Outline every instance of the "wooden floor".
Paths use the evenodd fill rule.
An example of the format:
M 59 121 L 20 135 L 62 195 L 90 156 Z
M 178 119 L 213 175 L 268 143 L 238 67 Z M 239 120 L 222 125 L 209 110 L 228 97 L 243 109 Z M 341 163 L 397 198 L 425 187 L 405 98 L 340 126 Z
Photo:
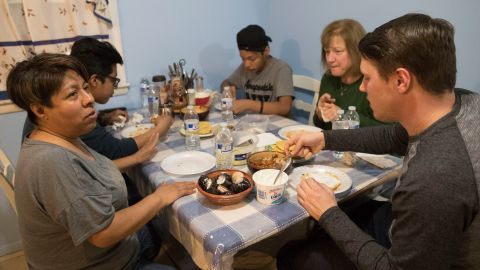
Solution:
M 24 255 L 23 251 L 19 251 L 13 253 L 2 256 L 0 256 L 0 270 L 26 270 L 28 269 L 26 264 Z M 156 259 L 156 262 L 165 265 L 175 266 L 168 256 L 166 254 L 164 249 L 162 248 L 159 253 L 159 254 Z
M 2 256 L 0 256 L 0 270 L 26 270 L 27 268 L 23 251 L 19 251 L 13 253 Z

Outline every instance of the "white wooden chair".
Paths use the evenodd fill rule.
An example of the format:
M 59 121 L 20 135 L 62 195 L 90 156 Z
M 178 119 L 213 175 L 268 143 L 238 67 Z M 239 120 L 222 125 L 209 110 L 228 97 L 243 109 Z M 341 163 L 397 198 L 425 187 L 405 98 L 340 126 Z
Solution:
M 14 194 L 15 169 L 7 157 L 0 148 L 0 189 L 5 193 L 6 197 L 11 205 L 16 214 L 17 214 L 16 204 Z
M 293 84 L 294 88 L 298 88 L 303 89 L 309 91 L 313 93 L 313 98 L 312 103 L 308 103 L 302 100 L 295 99 L 293 103 L 293 107 L 299 110 L 305 111 L 309 113 L 308 124 L 313 126 L 313 117 L 315 113 L 316 103 L 319 97 L 320 81 L 314 78 L 308 76 L 293 74 Z

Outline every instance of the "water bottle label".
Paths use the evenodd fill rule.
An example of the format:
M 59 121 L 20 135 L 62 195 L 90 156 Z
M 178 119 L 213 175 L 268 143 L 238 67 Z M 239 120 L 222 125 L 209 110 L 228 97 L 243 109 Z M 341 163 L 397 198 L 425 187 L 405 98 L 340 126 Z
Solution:
M 222 98 L 222 106 L 227 107 L 225 108 L 230 108 L 232 105 L 232 98 Z
M 185 130 L 188 131 L 197 131 L 199 127 L 199 122 L 194 120 L 195 121 L 185 121 Z
M 350 121 L 349 125 L 350 129 L 356 129 L 360 127 L 359 125 L 359 121 Z
M 232 150 L 232 144 L 230 143 L 223 144 L 221 143 L 217 143 L 217 150 L 221 151 L 222 152 L 231 152 Z

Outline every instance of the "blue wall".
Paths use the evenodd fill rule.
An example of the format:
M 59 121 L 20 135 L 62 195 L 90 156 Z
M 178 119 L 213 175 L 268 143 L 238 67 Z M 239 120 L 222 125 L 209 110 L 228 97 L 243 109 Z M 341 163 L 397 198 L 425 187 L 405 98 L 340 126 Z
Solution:
M 455 26 L 458 63 L 458 86 L 478 91 L 480 87 L 480 78 L 479 74 L 480 58 L 478 51 L 480 47 L 480 17 L 477 12 L 480 8 L 480 0 L 433 0 L 415 1 L 411 0 L 397 1 L 370 0 L 354 1 L 343 0 L 331 1 L 307 0 L 244 0 L 240 1 L 216 0 L 185 0 L 181 1 L 169 0 L 119 0 L 118 4 L 126 72 L 131 88 L 127 95 L 115 97 L 106 105 L 98 108 L 120 106 L 135 108 L 139 102 L 138 84 L 141 77 L 156 74 L 167 74 L 168 65 L 182 58 L 186 59 L 188 70 L 195 68 L 199 74 L 205 78 L 205 87 L 217 90 L 223 79 L 229 75 L 240 62 L 236 46 L 235 38 L 237 31 L 249 24 L 253 23 L 262 25 L 273 40 L 271 47 L 272 54 L 289 62 L 296 73 L 320 78 L 323 72 L 320 62 L 320 34 L 325 25 L 333 20 L 347 17 L 359 20 L 368 31 L 389 20 L 409 12 L 420 12 L 447 19 Z M 17 160 L 25 112 L 0 115 L 0 146 L 14 163 Z M 0 250 L 5 244 L 18 245 L 17 233 L 5 227 L 0 234 Z M 0 221 L 14 218 L 7 206 L 3 204 L 0 207 Z M 12 235 L 16 239 L 8 239 Z

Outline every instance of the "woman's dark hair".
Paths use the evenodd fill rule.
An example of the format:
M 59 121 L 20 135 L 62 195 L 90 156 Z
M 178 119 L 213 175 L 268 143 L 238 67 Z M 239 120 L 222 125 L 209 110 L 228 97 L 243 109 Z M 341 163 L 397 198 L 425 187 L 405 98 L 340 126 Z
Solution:
M 19 107 L 27 111 L 28 117 L 33 123 L 36 123 L 35 116 L 31 109 L 31 104 L 38 104 L 50 107 L 52 106 L 51 100 L 52 96 L 59 92 L 63 83 L 67 71 L 72 71 L 78 73 L 86 82 L 88 79 L 88 74 L 83 64 L 73 57 L 62 54 L 57 54 L 43 53 L 18 63 L 8 74 L 6 85 L 9 98 Z
M 359 49 L 363 57 L 373 61 L 377 67 L 381 76 L 386 80 L 396 69 L 401 67 L 405 68 L 414 74 L 420 85 L 426 90 L 438 94 L 453 90 L 456 82 L 456 60 L 454 38 L 454 28 L 448 21 L 441 19 L 435 19 L 423 14 L 407 14 L 383 25 L 377 28 L 372 32 L 367 34 L 359 43 Z

